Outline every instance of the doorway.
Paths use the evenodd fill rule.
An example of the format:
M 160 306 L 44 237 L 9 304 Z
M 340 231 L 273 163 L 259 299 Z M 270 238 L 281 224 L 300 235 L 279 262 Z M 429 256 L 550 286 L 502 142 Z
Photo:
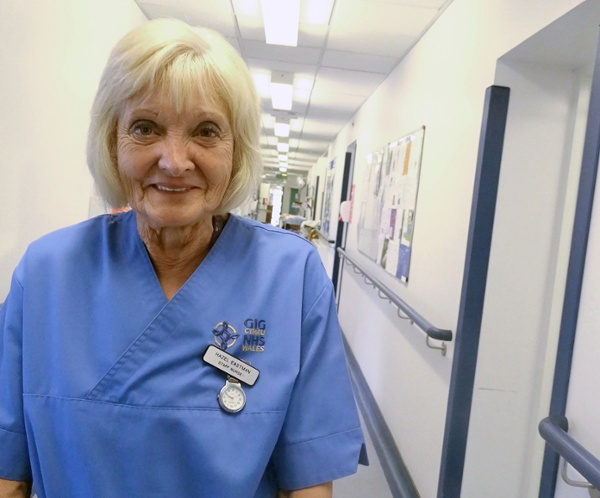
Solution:
M 348 226 L 348 222 L 338 219 L 334 250 L 334 258 L 332 274 L 332 280 L 336 294 L 339 300 L 338 292 L 341 284 L 341 274 L 340 269 L 341 259 L 338 253 L 338 247 L 345 250 Z M 344 162 L 344 168 L 339 205 L 351 199 L 355 157 L 356 153 L 356 140 L 347 147 Z

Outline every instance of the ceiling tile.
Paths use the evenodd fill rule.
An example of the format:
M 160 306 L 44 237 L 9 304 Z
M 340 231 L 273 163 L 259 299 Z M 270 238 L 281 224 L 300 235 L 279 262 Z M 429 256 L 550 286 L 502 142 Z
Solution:
M 379 4 L 384 3 L 398 5 L 413 7 L 428 8 L 441 9 L 444 5 L 451 2 L 451 0 L 387 0 L 369 0 L 369 2 L 373 4 Z M 380 7 L 377 5 L 376 9 Z
M 234 47 L 239 54 L 241 54 L 241 48 L 237 37 L 231 37 L 225 36 L 226 40 Z
M 268 114 L 273 114 L 282 117 L 286 116 L 289 118 L 303 117 L 307 110 L 308 102 L 301 102 L 294 100 L 292 106 L 292 110 L 290 111 L 273 110 L 272 103 L 270 99 L 262 99 L 261 104 L 261 108 L 263 113 Z
M 307 132 L 313 135 L 322 136 L 324 140 L 334 138 L 340 130 L 342 126 L 346 124 L 344 121 L 340 126 L 340 121 L 328 119 L 315 119 L 311 117 L 306 117 L 302 134 L 303 138 Z
M 365 0 L 348 0 L 337 3 L 333 13 L 327 49 L 395 57 L 401 57 L 429 25 L 439 10 L 432 8 L 425 8 L 389 3 L 377 3 L 377 8 L 373 8 L 373 2 Z
M 300 23 L 298 37 L 298 45 L 301 46 L 322 48 L 326 38 L 328 30 L 328 25 L 313 25 Z
M 300 3 L 300 23 L 307 23 L 317 25 L 327 25 L 330 19 L 332 10 L 335 0 L 302 0 Z
M 261 17 L 262 13 L 261 5 L 259 0 L 231 0 L 236 17 L 243 16 L 257 17 Z M 167 1 L 169 0 L 162 0 Z
M 248 66 L 251 70 L 264 71 L 277 71 L 293 73 L 297 79 L 299 77 L 313 79 L 317 69 L 317 65 L 299 64 L 294 64 L 283 61 L 274 61 L 257 58 L 253 58 L 246 56 L 245 60 Z
M 322 68 L 316 77 L 313 94 L 333 94 L 350 95 L 368 97 L 386 76 L 382 74 L 331 68 Z
M 301 141 L 299 147 L 299 151 L 296 160 L 301 164 L 305 164 L 312 160 L 314 163 L 314 157 L 315 153 L 310 151 L 315 151 L 319 156 L 328 149 L 329 142 L 325 141 L 313 142 Z
M 246 16 L 236 16 L 237 21 L 241 36 L 244 39 L 265 42 L 265 38 L 264 25 L 261 18 L 252 17 Z
M 395 57 L 388 57 L 373 55 L 368 55 L 355 53 L 330 50 L 326 50 L 322 60 L 322 66 L 325 67 L 380 73 L 387 75 L 399 62 L 399 59 Z
M 311 100 L 311 109 L 314 115 L 318 115 L 324 113 L 345 119 L 350 119 L 358 107 L 365 101 L 366 97 L 364 96 L 348 95 L 330 91 L 321 91 L 315 90 L 312 95 Z
M 206 27 L 214 29 L 218 31 L 225 36 L 236 37 L 237 35 L 233 21 L 233 14 L 231 10 L 229 2 L 216 2 L 209 0 L 153 0 L 149 2 L 138 1 L 137 3 L 145 14 L 151 19 L 166 17 L 171 17 L 182 20 L 192 25 Z
M 308 161 L 312 159 L 313 163 L 314 164 L 318 158 L 328 151 L 329 142 L 319 142 L 313 143 L 302 141 L 297 149 L 303 151 L 302 157 L 304 158 L 303 161 Z M 305 162 L 302 163 L 305 164 Z
M 264 59 L 268 60 L 289 63 L 295 63 L 307 65 L 317 65 L 320 60 L 321 49 L 309 47 L 290 47 L 265 44 L 267 43 L 254 40 L 243 40 L 243 49 L 245 57 L 252 59 Z

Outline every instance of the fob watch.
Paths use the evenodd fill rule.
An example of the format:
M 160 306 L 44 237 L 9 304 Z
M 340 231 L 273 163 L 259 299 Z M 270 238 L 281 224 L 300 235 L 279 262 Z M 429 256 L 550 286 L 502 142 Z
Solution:
M 238 413 L 245 407 L 246 401 L 246 396 L 239 382 L 230 376 L 228 376 L 225 385 L 218 394 L 218 401 L 221 408 L 228 413 Z

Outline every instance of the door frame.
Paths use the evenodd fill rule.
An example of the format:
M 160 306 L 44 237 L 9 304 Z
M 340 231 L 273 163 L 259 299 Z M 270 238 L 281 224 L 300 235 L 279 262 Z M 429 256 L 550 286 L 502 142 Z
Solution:
M 347 236 L 348 223 L 339 219 L 337 225 L 337 229 L 334 247 L 334 257 L 332 275 L 332 280 L 336 296 L 339 302 L 339 290 L 341 287 L 341 282 L 342 272 L 340 271 L 341 259 L 337 250 L 339 248 L 345 249 Z M 356 140 L 348 145 L 345 155 L 343 177 L 339 205 L 343 202 L 350 199 L 352 188 L 352 183 L 354 172 L 354 168 L 356 152 Z
M 565 417 L 566 409 L 578 317 L 592 213 L 600 153 L 600 39 L 599 37 L 593 71 L 590 98 L 577 200 L 563 305 L 549 414 L 550 417 Z M 558 475 L 559 454 L 546 444 L 543 461 L 539 494 L 539 498 L 553 498 Z

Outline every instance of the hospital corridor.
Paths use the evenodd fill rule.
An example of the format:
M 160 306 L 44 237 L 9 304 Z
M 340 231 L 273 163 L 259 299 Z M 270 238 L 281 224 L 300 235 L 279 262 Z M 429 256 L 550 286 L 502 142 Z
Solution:
M 600 402 L 597 391 L 600 356 L 600 203 L 596 192 L 600 147 L 600 0 L 1 0 L 0 5 L 0 395 L 0 498 L 173 498 L 258 498 L 326 496 L 337 498 L 600 498 Z

